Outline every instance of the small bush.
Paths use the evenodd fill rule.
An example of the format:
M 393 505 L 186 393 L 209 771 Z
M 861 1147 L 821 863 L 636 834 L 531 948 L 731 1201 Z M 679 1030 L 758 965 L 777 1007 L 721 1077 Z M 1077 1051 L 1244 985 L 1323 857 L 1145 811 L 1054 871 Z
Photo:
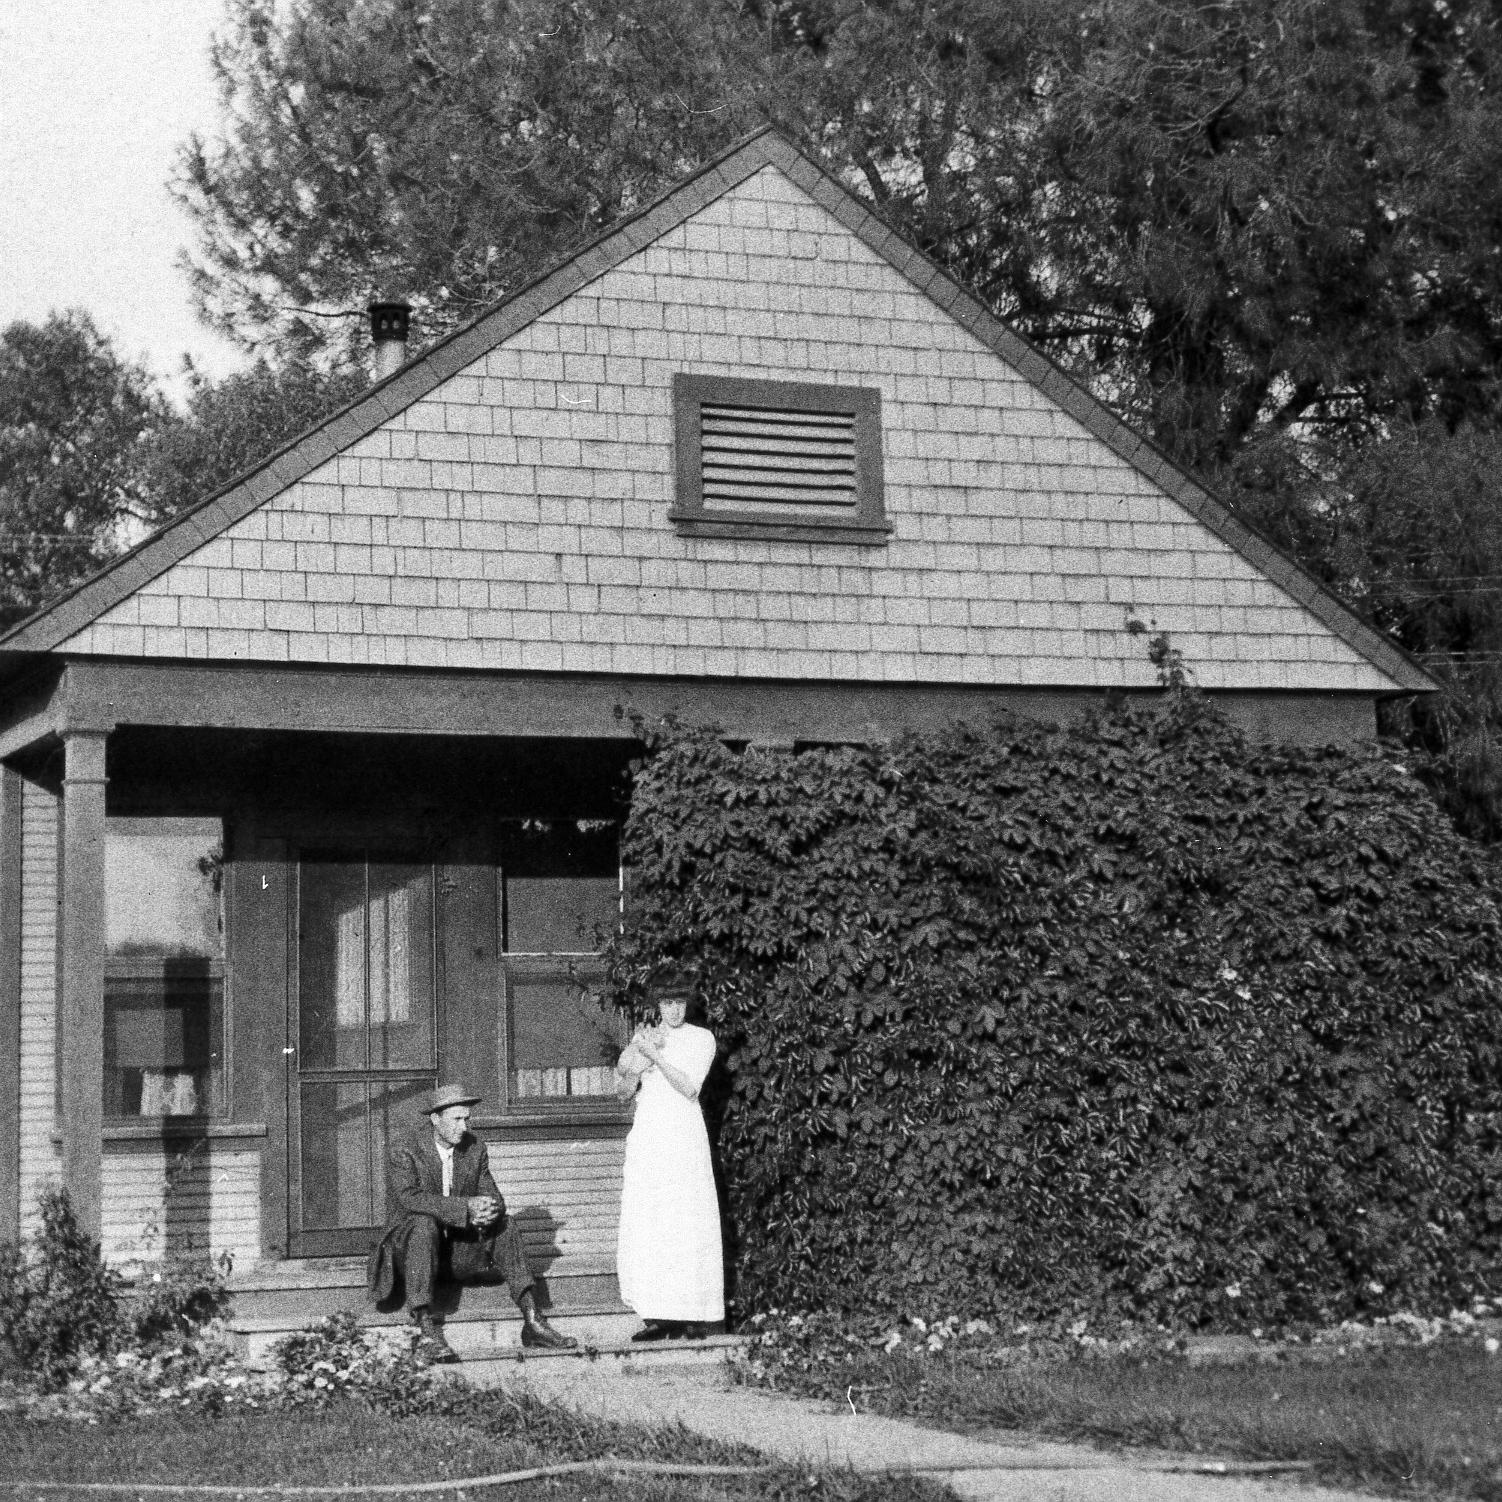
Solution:
M 321 1391 L 331 1386 L 330 1378 L 341 1379 L 340 1385 L 349 1385 L 349 1377 L 363 1371 L 372 1361 L 374 1351 L 360 1330 L 356 1316 L 348 1310 L 338 1312 L 277 1342 L 273 1350 L 275 1364 L 292 1385 Z
M 1113 707 L 1064 728 L 1010 721 L 985 732 L 961 727 L 883 748 L 733 751 L 709 731 L 668 730 L 637 773 L 624 845 L 633 899 L 611 959 L 617 992 L 629 1005 L 664 961 L 698 972 L 725 1063 L 721 1093 L 705 1092 L 726 1179 L 739 1305 L 894 1314 L 1124 1317 L 1181 1328 L 1245 1328 L 1451 1308 L 1502 1280 L 1502 933 L 1497 867 L 1452 828 L 1421 784 L 1385 749 L 1254 746 L 1180 683 L 1153 709 Z
M 225 1309 L 229 1299 L 223 1272 L 204 1260 L 174 1260 L 145 1271 L 132 1296 L 121 1276 L 103 1262 L 99 1247 L 80 1232 L 66 1191 L 49 1187 L 38 1194 L 39 1229 L 21 1243 L 0 1243 L 0 1342 L 26 1381 L 46 1391 L 57 1391 L 85 1365 L 116 1351 L 142 1357 L 161 1345 L 186 1342 Z
M 230 1298 L 222 1269 L 203 1259 L 176 1259 L 142 1273 L 130 1311 L 130 1337 L 138 1348 L 188 1337 L 225 1312 Z
M 318 1406 L 346 1396 L 355 1396 L 400 1416 L 449 1413 L 460 1390 L 454 1383 L 436 1380 L 425 1364 L 415 1359 L 410 1342 L 389 1344 L 367 1340 L 354 1313 L 345 1309 L 279 1341 L 272 1352 L 282 1380 L 282 1401 Z
M 61 1386 L 75 1373 L 82 1358 L 107 1354 L 120 1337 L 122 1279 L 104 1264 L 98 1244 L 85 1237 L 77 1225 L 66 1191 L 48 1187 L 39 1196 L 41 1227 L 25 1244 L 0 1244 L 0 1335 L 26 1374 L 47 1391 Z

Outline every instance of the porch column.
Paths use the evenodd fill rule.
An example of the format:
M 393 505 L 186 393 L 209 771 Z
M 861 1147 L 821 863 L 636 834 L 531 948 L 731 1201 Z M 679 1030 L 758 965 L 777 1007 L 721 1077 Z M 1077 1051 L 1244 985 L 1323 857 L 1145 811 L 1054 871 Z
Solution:
M 59 1099 L 62 1145 L 62 1175 L 81 1231 L 97 1241 L 101 1233 L 104 1030 L 104 959 L 105 759 L 107 732 L 92 729 L 64 731 L 65 758 L 59 897 L 59 984 L 58 989 Z

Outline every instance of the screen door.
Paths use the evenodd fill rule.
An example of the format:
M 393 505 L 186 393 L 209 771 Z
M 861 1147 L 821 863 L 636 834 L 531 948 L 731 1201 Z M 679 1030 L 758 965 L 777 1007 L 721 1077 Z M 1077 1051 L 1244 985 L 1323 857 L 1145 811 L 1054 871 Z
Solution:
M 302 853 L 298 868 L 296 970 L 289 1135 L 292 1255 L 335 1255 L 366 1251 L 386 1218 L 386 1165 L 394 1134 L 409 1129 L 421 1098 L 435 1083 L 434 881 L 432 863 L 364 847 Z

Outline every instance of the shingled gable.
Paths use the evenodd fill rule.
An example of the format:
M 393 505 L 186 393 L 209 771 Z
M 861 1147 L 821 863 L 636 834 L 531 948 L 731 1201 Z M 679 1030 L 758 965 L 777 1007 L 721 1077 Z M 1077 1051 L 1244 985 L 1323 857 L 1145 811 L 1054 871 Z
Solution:
M 1424 692 L 1436 686 L 1415 662 L 1350 611 L 980 304 L 973 296 L 881 223 L 858 199 L 769 128 L 758 133 L 538 281 L 429 350 L 334 417 L 286 447 L 257 469 L 184 515 L 109 568 L 0 639 L 0 652 L 56 651 L 117 605 L 322 465 L 368 436 L 535 321 L 768 167 L 777 169 L 938 308 L 1261 574 L 1309 612 L 1324 628 L 1388 680 L 1387 691 Z

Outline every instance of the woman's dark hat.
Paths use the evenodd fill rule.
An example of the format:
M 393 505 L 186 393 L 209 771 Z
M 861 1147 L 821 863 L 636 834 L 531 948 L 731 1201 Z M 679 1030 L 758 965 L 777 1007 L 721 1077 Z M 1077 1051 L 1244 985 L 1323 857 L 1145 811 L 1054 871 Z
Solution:
M 425 1106 L 425 1113 L 430 1114 L 438 1113 L 452 1106 L 477 1104 L 482 1100 L 481 1096 L 469 1093 L 464 1085 L 457 1083 L 449 1083 L 438 1087 L 432 1091 Z

